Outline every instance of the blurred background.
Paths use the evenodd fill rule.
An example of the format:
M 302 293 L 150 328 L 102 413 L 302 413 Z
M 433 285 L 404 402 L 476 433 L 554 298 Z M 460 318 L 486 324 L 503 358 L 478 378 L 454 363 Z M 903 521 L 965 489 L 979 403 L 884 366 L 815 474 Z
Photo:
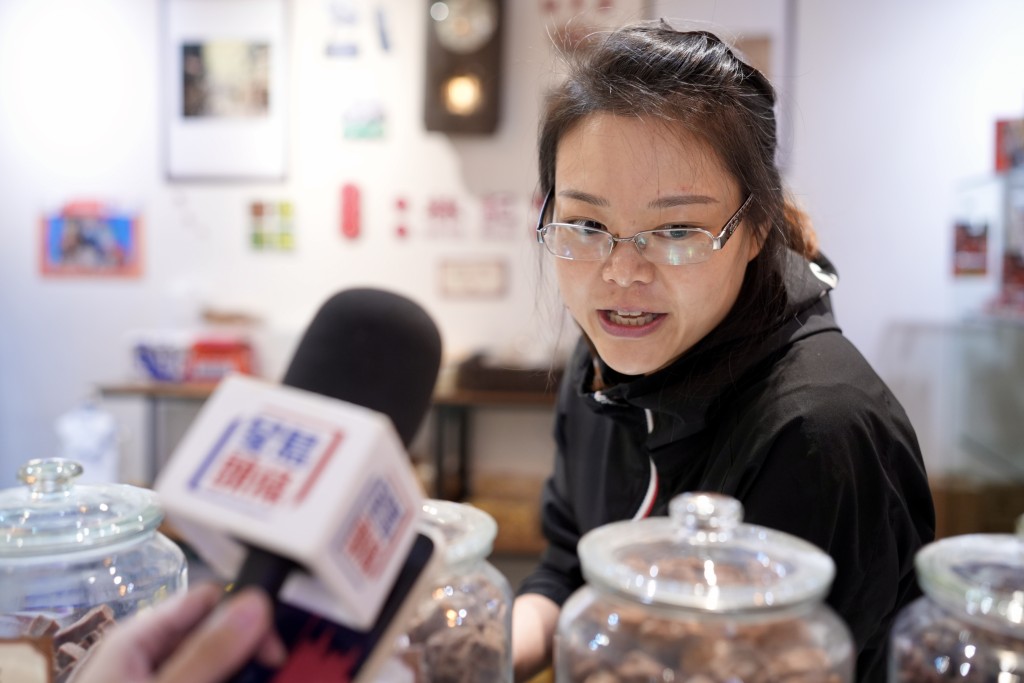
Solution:
M 499 518 L 499 553 L 529 561 L 537 551 L 536 498 L 552 457 L 549 383 L 575 334 L 554 300 L 531 235 L 537 209 L 534 134 L 543 91 L 559 75 L 555 44 L 572 42 L 627 20 L 666 17 L 680 27 L 711 29 L 738 45 L 779 87 L 780 161 L 793 194 L 815 221 L 823 249 L 841 273 L 833 304 L 843 329 L 901 398 L 918 431 L 940 509 L 940 534 L 1007 530 L 1024 509 L 1024 263 L 1024 5 L 1016 0 L 863 0 L 853 3 L 794 0 L 671 1 L 605 0 L 130 0 L 0 0 L 0 422 L 0 487 L 13 486 L 18 465 L 29 459 L 76 452 L 95 476 L 145 484 L 177 442 L 218 376 L 235 369 L 278 380 L 297 339 L 319 305 L 333 292 L 352 286 L 378 286 L 413 297 L 435 317 L 445 340 L 445 362 L 435 407 L 412 453 L 432 494 L 472 500 Z

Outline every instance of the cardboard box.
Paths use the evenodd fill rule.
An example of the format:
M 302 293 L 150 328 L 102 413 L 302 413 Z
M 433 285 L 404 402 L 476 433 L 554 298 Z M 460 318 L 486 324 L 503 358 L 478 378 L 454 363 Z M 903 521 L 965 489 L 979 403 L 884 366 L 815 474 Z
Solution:
M 1024 513 L 1024 481 L 985 481 L 967 474 L 951 474 L 932 478 L 930 484 L 936 511 L 936 539 L 972 533 L 1015 533 L 1018 520 Z

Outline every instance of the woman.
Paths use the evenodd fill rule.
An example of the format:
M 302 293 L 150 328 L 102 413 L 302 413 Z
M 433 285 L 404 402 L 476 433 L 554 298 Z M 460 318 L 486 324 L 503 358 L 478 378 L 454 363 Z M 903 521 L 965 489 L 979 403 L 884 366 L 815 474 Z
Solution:
M 849 626 L 856 642 L 858 680 L 884 680 L 887 634 L 897 610 L 918 595 L 912 564 L 915 551 L 933 538 L 934 514 L 922 458 L 912 427 L 894 396 L 840 331 L 830 311 L 829 292 L 838 282 L 830 263 L 819 254 L 809 224 L 787 201 L 777 166 L 773 88 L 761 73 L 736 57 L 718 38 L 706 32 L 678 32 L 663 22 L 628 26 L 601 38 L 572 58 L 568 77 L 549 95 L 539 138 L 540 185 L 547 197 L 538 224 L 538 238 L 550 254 L 564 303 L 583 332 L 560 392 L 555 432 L 558 449 L 554 471 L 545 488 L 542 516 L 548 546 L 537 569 L 524 581 L 514 607 L 513 645 L 519 681 L 548 663 L 560 604 L 583 583 L 575 545 L 584 533 L 607 522 L 667 513 L 668 500 L 683 491 L 714 490 L 734 496 L 745 506 L 744 521 L 786 531 L 817 544 L 834 558 L 837 572 L 828 601 Z

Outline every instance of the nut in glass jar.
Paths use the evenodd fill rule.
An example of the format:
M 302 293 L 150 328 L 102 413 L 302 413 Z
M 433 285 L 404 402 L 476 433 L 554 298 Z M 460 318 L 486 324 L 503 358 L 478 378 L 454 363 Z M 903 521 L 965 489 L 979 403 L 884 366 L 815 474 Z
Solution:
M 497 531 L 497 524 L 489 514 L 467 504 L 438 500 L 429 500 L 424 503 L 419 520 L 421 527 L 444 539 L 444 563 L 436 577 L 430 595 L 417 607 L 405 633 L 398 639 L 397 658 L 417 683 L 512 683 L 511 628 L 512 590 L 507 580 L 488 560 Z
M 156 530 L 163 518 L 152 491 L 120 484 L 76 485 L 74 480 L 83 472 L 79 463 L 62 459 L 31 460 L 18 471 L 23 485 L 0 492 L 0 639 L 20 639 L 43 648 L 52 659 L 54 680 L 63 681 L 113 622 L 187 588 L 187 564 L 180 548 Z
M 914 560 L 918 578 L 925 595 L 903 609 L 897 617 L 891 633 L 889 680 L 898 683 L 925 683 L 945 681 L 979 681 L 1004 683 L 1024 681 L 1024 537 L 1005 534 L 968 534 L 935 541 L 921 549 Z
M 555 653 L 555 670 L 557 683 L 611 683 L 639 681 L 664 681 L 696 683 L 840 683 L 852 680 L 854 652 L 851 635 L 843 622 L 822 602 L 835 571 L 832 561 L 823 551 L 800 539 L 766 528 L 741 523 L 742 507 L 737 500 L 717 494 L 693 493 L 677 496 L 671 503 L 671 517 L 613 523 L 586 533 L 578 547 L 587 585 L 575 592 L 561 609 Z

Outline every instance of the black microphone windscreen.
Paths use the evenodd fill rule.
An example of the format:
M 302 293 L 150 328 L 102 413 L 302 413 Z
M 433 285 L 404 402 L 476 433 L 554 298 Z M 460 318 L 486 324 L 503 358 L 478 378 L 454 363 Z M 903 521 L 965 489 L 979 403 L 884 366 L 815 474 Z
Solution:
M 301 338 L 283 379 L 283 384 L 356 404 L 389 415 L 406 448 L 415 436 L 430 405 L 441 361 L 441 336 L 433 320 L 417 303 L 397 294 L 373 288 L 358 288 L 340 291 L 323 304 Z

